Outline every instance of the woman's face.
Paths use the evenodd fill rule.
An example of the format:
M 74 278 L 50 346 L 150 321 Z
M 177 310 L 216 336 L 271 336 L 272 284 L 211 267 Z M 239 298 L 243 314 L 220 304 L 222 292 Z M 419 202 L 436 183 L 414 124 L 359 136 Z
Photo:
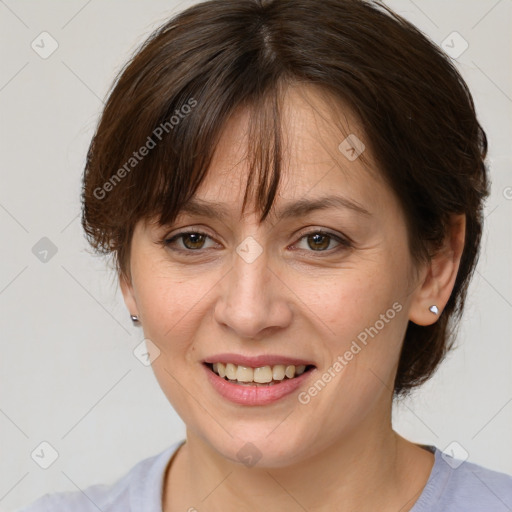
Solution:
M 240 217 L 248 165 L 244 159 L 246 112 L 232 117 L 217 148 L 208 176 L 194 198 L 224 210 L 224 217 L 183 212 L 172 227 L 140 222 L 136 227 L 131 246 L 131 285 L 121 285 L 130 313 L 139 315 L 147 339 L 159 349 L 152 365 L 162 390 L 192 433 L 214 451 L 233 461 L 243 461 L 246 454 L 263 467 L 283 467 L 306 459 L 347 440 L 365 439 L 388 426 L 394 377 L 416 285 L 403 214 L 394 195 L 375 172 L 369 172 L 346 144 L 332 121 L 330 107 L 324 104 L 314 89 L 290 89 L 286 99 L 285 128 L 286 156 L 281 185 L 271 216 L 259 226 L 257 213 L 250 209 Z M 296 381 L 286 378 L 274 387 L 228 383 L 204 364 L 216 360 L 266 369 L 256 371 L 262 379 L 278 380 L 283 368 L 294 362 L 315 366 Z M 323 208 L 281 217 L 280 213 L 296 201 L 319 201 Z M 350 124 L 344 128 L 365 142 L 352 117 L 345 112 Z M 236 377 L 242 379 L 255 373 L 235 367 Z M 338 203 L 323 200 L 327 195 L 342 198 Z M 166 245 L 163 241 L 188 232 Z M 365 158 L 373 162 L 367 148 Z M 246 362 L 243 357 L 261 359 Z

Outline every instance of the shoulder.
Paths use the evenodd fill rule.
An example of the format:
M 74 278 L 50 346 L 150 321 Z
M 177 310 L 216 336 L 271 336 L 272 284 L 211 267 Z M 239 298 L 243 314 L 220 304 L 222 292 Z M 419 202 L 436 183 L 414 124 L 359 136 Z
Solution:
M 76 512 L 97 512 L 101 510 L 105 512 L 128 512 L 132 510 L 139 510 L 140 506 L 148 512 L 161 512 L 161 494 L 164 472 L 171 457 L 177 451 L 183 440 L 172 445 L 163 451 L 139 462 L 112 485 L 96 484 L 79 491 L 61 492 L 44 495 L 26 507 L 17 512 L 61 512 L 72 510 Z
M 435 448 L 435 463 L 430 477 L 420 499 L 412 512 L 426 512 L 442 510 L 446 512 L 506 512 L 512 510 L 512 476 L 486 468 L 477 464 L 455 458 Z
M 512 476 L 486 468 L 471 462 L 466 461 L 456 468 L 450 468 L 450 485 L 452 500 L 456 503 L 467 502 L 467 507 L 463 510 L 471 510 L 471 505 L 476 510 L 508 511 L 512 509 Z M 446 460 L 450 458 L 445 454 Z

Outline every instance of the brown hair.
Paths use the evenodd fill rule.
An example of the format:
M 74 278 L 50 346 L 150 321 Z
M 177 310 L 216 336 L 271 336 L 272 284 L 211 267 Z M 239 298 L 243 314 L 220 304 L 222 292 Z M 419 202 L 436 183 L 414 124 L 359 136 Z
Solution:
M 483 199 L 489 194 L 485 161 L 488 139 L 476 118 L 474 103 L 466 84 L 449 59 L 415 27 L 382 4 L 358 0 L 210 0 L 191 7 L 172 18 L 149 37 L 114 82 L 89 150 L 83 179 L 82 224 L 91 245 L 100 253 L 113 254 L 119 274 L 129 278 L 129 249 L 134 227 L 139 220 L 157 216 L 161 224 L 171 224 L 205 177 L 223 127 L 236 108 L 251 109 L 251 167 L 243 204 L 245 208 L 255 167 L 260 169 L 257 183 L 256 204 L 264 220 L 271 209 L 279 183 L 281 156 L 280 121 L 280 92 L 284 83 L 301 82 L 317 85 L 350 107 L 359 119 L 380 170 L 401 203 L 408 226 L 410 250 L 416 261 L 425 261 L 444 239 L 450 214 L 466 214 L 465 246 L 453 292 L 437 323 L 421 327 L 409 321 L 394 387 L 395 396 L 405 396 L 409 390 L 429 379 L 453 343 L 454 326 L 462 313 L 467 287 L 477 261 L 481 235 Z

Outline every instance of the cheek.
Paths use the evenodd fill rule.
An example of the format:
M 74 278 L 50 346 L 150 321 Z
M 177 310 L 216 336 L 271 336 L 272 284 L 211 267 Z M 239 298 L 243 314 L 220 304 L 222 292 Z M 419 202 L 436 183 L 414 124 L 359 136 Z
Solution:
M 323 281 L 317 279 L 308 283 L 304 281 L 299 285 L 294 286 L 305 307 L 316 314 L 311 318 L 317 318 L 319 326 L 323 326 L 323 330 L 335 339 L 347 339 L 353 337 L 379 321 L 378 327 L 382 327 L 380 319 L 384 314 L 384 321 L 390 319 L 401 318 L 397 310 L 407 309 L 404 300 L 408 298 L 406 284 L 399 275 L 382 272 L 382 267 L 376 272 L 353 273 L 339 274 Z M 386 321 L 386 326 L 392 323 Z M 393 309 L 395 303 L 399 304 Z
M 317 379 L 329 382 L 324 386 L 313 383 L 314 389 L 305 390 L 308 394 L 303 400 L 311 399 L 311 407 L 305 407 L 304 411 L 314 421 L 325 417 L 323 425 L 324 431 L 336 436 L 340 428 L 352 428 L 360 422 L 370 410 L 376 408 L 384 395 L 388 395 L 392 388 L 403 337 L 408 321 L 406 312 L 407 308 L 402 296 L 404 283 L 400 282 L 400 276 L 390 277 L 381 273 L 369 272 L 365 275 L 353 276 L 346 275 L 336 281 L 332 280 L 325 294 L 314 294 L 312 309 L 320 320 L 316 322 L 317 334 L 321 331 L 323 346 L 326 355 Z
M 187 280 L 176 273 L 165 272 L 160 269 L 146 269 L 141 266 L 136 282 L 137 306 L 143 320 L 144 335 L 156 344 L 162 352 L 171 352 L 175 353 L 186 346 L 189 341 L 188 330 L 192 336 L 191 326 L 197 325 L 197 316 L 201 309 L 201 305 L 210 286 L 198 286 L 194 280 Z
M 152 369 L 161 389 L 174 409 L 187 424 L 200 424 L 202 420 L 199 413 L 191 403 L 191 395 L 184 390 L 190 374 L 189 361 L 197 362 L 195 342 L 197 338 L 197 328 L 205 314 L 204 310 L 211 285 L 205 277 L 201 285 L 192 279 L 184 279 L 182 275 L 159 268 L 152 269 L 141 266 L 136 280 L 138 284 L 136 289 L 138 309 L 143 319 L 144 337 L 152 341 L 159 349 L 159 355 L 152 363 Z
M 407 312 L 409 304 L 407 270 L 410 263 L 404 255 L 398 253 L 395 258 L 376 258 L 366 260 L 366 265 L 334 274 L 328 278 L 307 282 L 303 280 L 300 285 L 296 285 L 297 293 L 312 314 L 307 314 L 315 325 L 314 329 L 323 341 L 323 347 L 326 351 L 323 366 L 328 367 L 341 357 L 345 384 L 349 381 L 359 383 L 370 376 L 368 370 L 372 370 L 386 382 L 390 380 L 397 364 L 404 334 L 408 323 Z

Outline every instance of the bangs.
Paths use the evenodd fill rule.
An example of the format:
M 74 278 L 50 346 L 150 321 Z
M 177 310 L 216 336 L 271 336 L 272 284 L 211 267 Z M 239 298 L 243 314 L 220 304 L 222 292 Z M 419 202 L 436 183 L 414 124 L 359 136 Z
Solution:
M 282 128 L 283 80 L 272 79 L 266 83 L 254 84 L 259 89 L 247 90 L 242 77 L 239 84 L 230 82 L 231 92 L 216 101 L 206 100 L 194 92 L 191 97 L 198 97 L 196 109 L 161 143 L 160 155 L 155 155 L 155 161 L 150 171 L 156 175 L 150 191 L 151 198 L 141 213 L 143 217 L 158 216 L 158 222 L 162 225 L 172 224 L 183 206 L 192 198 L 207 175 L 213 157 L 226 125 L 230 118 L 241 110 L 248 113 L 246 158 L 248 174 L 243 197 L 242 214 L 250 201 L 261 214 L 260 223 L 266 218 L 272 207 L 279 186 L 282 164 Z M 225 89 L 224 84 L 219 87 Z
M 208 35 L 208 44 L 189 57 L 187 66 L 178 64 L 173 49 L 192 44 L 184 22 L 179 16 L 152 36 L 139 51 L 139 57 L 119 73 L 102 116 L 101 124 L 108 127 L 101 137 L 95 136 L 90 146 L 84 175 L 83 224 L 86 234 L 98 251 L 106 254 L 122 248 L 117 255 L 120 269 L 130 255 L 126 243 L 131 237 L 135 224 L 140 220 L 154 218 L 162 225 L 172 224 L 182 208 L 193 196 L 205 177 L 226 123 L 239 110 L 247 110 L 249 115 L 247 158 L 249 173 L 244 193 L 243 210 L 251 197 L 264 220 L 271 209 L 277 190 L 281 172 L 281 109 L 284 84 L 292 78 L 274 58 L 270 36 L 254 18 L 240 21 L 247 33 L 244 45 L 238 44 L 239 32 L 235 26 L 231 44 L 229 34 L 212 31 Z M 172 42 L 166 50 L 168 59 L 157 63 L 156 49 L 152 43 L 168 31 L 174 31 Z M 225 51 L 217 51 L 220 46 L 226 46 Z M 86 190 L 92 196 L 85 200 Z M 94 217 L 95 223 L 86 222 Z

